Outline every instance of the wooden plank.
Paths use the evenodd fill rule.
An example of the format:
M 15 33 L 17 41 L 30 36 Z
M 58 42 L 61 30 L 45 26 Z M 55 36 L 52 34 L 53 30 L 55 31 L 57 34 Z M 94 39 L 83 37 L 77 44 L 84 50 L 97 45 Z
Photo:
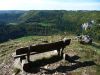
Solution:
M 26 54 L 22 54 L 20 55 L 14 55 L 13 57 L 15 58 L 13 59 L 20 58 L 28 55 Z M 31 52 L 30 55 L 39 54 L 36 52 Z
M 43 44 L 33 45 L 29 47 L 27 47 L 21 48 L 16 50 L 16 55 L 24 54 L 30 52 L 36 52 L 40 53 L 54 50 L 58 50 L 63 49 L 68 45 L 70 44 L 71 39 L 68 39 L 64 41 L 60 41 L 52 43 Z M 29 49 L 30 49 L 30 50 L 29 51 Z
M 28 52 L 28 47 L 22 47 L 24 48 L 20 48 L 16 50 L 16 55 L 24 54 Z

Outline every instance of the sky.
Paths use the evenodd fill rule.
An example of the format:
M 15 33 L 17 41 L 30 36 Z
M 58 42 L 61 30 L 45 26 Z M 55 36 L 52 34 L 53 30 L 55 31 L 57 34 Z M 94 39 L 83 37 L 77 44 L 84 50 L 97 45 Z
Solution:
M 100 10 L 100 0 L 0 0 L 0 10 Z

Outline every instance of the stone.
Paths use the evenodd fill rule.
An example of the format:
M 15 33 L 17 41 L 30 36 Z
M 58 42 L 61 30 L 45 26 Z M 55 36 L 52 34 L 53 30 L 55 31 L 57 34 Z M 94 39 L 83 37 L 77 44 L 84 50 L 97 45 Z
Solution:
M 79 39 L 79 42 L 82 44 L 92 44 L 92 38 L 90 36 L 86 35 L 81 35 Z

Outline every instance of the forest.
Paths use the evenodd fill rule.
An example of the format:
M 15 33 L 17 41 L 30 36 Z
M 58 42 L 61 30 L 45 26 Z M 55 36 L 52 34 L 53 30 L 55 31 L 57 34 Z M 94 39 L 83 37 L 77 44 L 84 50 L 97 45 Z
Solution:
M 59 10 L 37 10 L 23 11 L 19 11 L 15 10 L 17 11 L 0 11 L 0 42 L 4 42 L 9 40 L 11 39 L 15 39 L 20 37 L 32 35 L 36 35 L 40 36 L 43 35 L 48 36 L 46 35 L 61 34 L 65 33 L 67 34 L 71 34 L 80 35 L 84 33 L 84 34 L 88 34 L 90 36 L 95 40 L 100 41 L 100 11 L 85 11 L 87 10 L 80 11 L 82 10 L 77 11 L 73 11 Z M 82 24 L 90 22 L 90 21 L 94 21 L 93 25 L 91 26 L 93 27 L 85 31 L 83 31 L 81 26 Z

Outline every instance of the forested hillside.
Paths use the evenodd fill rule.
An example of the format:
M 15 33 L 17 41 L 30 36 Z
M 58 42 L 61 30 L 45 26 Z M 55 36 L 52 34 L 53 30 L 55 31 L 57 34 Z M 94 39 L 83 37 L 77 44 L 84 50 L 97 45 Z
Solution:
M 20 11 L 14 10 L 16 11 L 12 10 L 13 11 L 7 10 L 9 11 L 6 10 L 4 11 L 0 11 L 0 25 L 4 23 L 9 23 L 14 22 L 12 23 L 17 22 L 18 22 L 18 18 L 26 11 Z
M 81 26 L 84 23 L 88 22 L 92 20 L 94 21 L 94 23 L 93 27 L 89 30 L 86 30 L 88 31 L 84 33 L 87 34 L 91 35 L 94 39 L 99 40 L 100 40 L 100 11 L 73 11 L 57 10 L 32 10 L 30 11 L 20 11 L 20 14 L 19 12 L 13 13 L 0 13 L 0 40 L 1 42 L 6 41 L 10 39 L 14 39 L 20 37 L 30 35 L 50 35 L 55 34 L 62 33 L 66 32 L 67 34 L 71 33 L 72 34 L 76 34 L 78 35 L 83 33 Z

